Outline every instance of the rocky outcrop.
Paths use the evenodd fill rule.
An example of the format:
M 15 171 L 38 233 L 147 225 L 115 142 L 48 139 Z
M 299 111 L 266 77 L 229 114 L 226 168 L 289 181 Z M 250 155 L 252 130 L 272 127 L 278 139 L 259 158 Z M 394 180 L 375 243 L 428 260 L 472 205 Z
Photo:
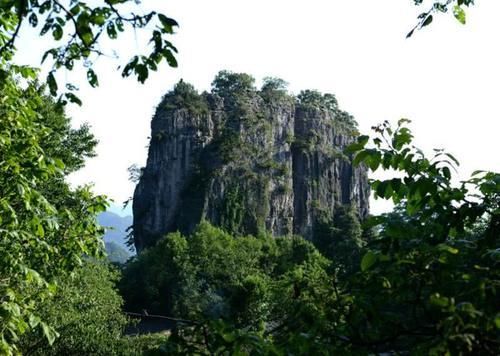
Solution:
M 192 86 L 181 82 L 160 103 L 151 124 L 152 131 L 147 163 L 135 191 L 133 202 L 134 221 L 133 228 L 137 251 L 153 244 L 166 233 L 179 230 L 188 234 L 203 218 L 237 235 L 268 233 L 275 235 L 299 234 L 311 239 L 316 219 L 321 215 L 332 215 L 338 205 L 353 204 L 362 218 L 368 214 L 369 189 L 366 168 L 354 167 L 342 150 L 356 138 L 355 122 L 349 115 L 339 110 L 333 96 L 306 90 L 297 98 L 289 96 L 279 85 L 269 85 L 259 92 L 254 89 L 249 76 L 224 72 L 215 79 L 212 93 L 197 94 Z

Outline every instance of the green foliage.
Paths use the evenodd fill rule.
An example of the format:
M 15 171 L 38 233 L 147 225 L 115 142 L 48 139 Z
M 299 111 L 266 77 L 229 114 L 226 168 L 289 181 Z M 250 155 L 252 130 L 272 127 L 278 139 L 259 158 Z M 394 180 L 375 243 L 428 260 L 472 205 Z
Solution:
M 348 289 L 355 291 L 358 302 L 352 304 L 356 311 L 346 320 L 355 332 L 355 343 L 372 345 L 376 350 L 413 350 L 419 353 L 444 354 L 494 354 L 499 346 L 498 303 L 498 288 L 500 277 L 497 253 L 500 234 L 500 175 L 492 172 L 478 172 L 469 180 L 454 187 L 451 172 L 458 163 L 453 156 L 441 150 L 436 150 L 433 159 L 426 158 L 422 152 L 411 144 L 412 134 L 406 126 L 409 120 L 400 120 L 395 130 L 387 122 L 375 128 L 378 136 L 372 140 L 373 148 L 364 148 L 369 139 L 362 139 L 357 145 L 356 161 L 363 162 L 375 169 L 380 166 L 402 172 L 404 177 L 373 181 L 374 196 L 399 202 L 399 208 L 392 213 L 378 217 L 372 221 L 381 229 L 378 235 L 368 246 L 361 261 L 361 272 L 348 282 Z
M 162 100 L 160 107 L 164 108 L 168 110 L 179 109 L 186 108 L 192 115 L 199 115 L 208 113 L 209 109 L 206 101 L 196 90 L 191 84 L 184 82 L 182 79 L 174 86 L 174 90 L 166 94 Z
M 175 286 L 188 286 L 176 296 L 185 304 L 185 315 L 195 319 L 189 326 L 177 328 L 164 346 L 172 354 L 248 353 L 260 355 L 279 354 L 461 354 L 496 354 L 500 343 L 498 289 L 500 282 L 499 254 L 500 220 L 500 175 L 492 172 L 476 172 L 471 179 L 455 187 L 450 173 L 457 163 L 454 157 L 438 149 L 431 160 L 411 144 L 412 134 L 406 126 L 408 120 L 401 120 L 395 129 L 386 123 L 375 128 L 376 138 L 362 137 L 348 149 L 360 164 L 399 171 L 401 178 L 372 181 L 376 197 L 395 200 L 399 205 L 392 213 L 370 218 L 364 228 L 376 227 L 377 231 L 365 245 L 361 242 L 362 230 L 350 207 L 341 208 L 315 232 L 316 243 L 332 258 L 332 269 L 311 244 L 299 239 L 274 239 L 236 238 L 208 225 L 202 225 L 192 237 L 170 235 L 151 251 L 159 250 L 168 240 L 184 247 L 181 254 L 167 249 L 156 256 L 178 256 L 164 265 L 176 275 L 183 275 L 187 279 Z
M 80 264 L 83 255 L 98 256 L 102 247 L 99 236 L 102 232 L 95 219 L 96 214 L 106 208 L 105 198 L 93 196 L 88 187 L 72 190 L 64 179 L 67 174 L 79 168 L 85 158 L 92 155 L 95 141 L 86 128 L 71 129 L 68 120 L 52 101 L 41 94 L 42 90 L 35 84 L 29 84 L 22 90 L 11 75 L 3 70 L 0 85 L 0 111 L 2 119 L 0 123 L 0 225 L 0 326 L 0 349 L 3 354 L 14 353 L 20 335 L 33 328 L 41 328 L 50 341 L 55 337 L 52 330 L 36 313 L 38 303 L 49 296 L 55 289 L 52 280 L 54 276 L 70 271 Z M 28 81 L 34 72 L 13 67 L 12 70 L 25 76 Z
M 338 122 L 343 123 L 348 127 L 352 128 L 356 128 L 357 127 L 357 123 L 354 117 L 350 114 L 349 113 L 344 111 L 339 110 L 336 112 L 336 116 L 335 118 Z M 355 131 L 357 136 L 358 135 L 357 131 Z
M 184 238 L 179 234 L 169 234 L 167 238 L 159 241 L 156 248 L 150 248 L 143 251 L 126 265 L 123 273 L 123 277 L 119 285 L 121 293 L 124 297 L 125 301 L 125 310 L 133 312 L 141 311 L 146 308 L 149 313 L 169 313 L 174 309 L 173 295 L 172 291 L 180 289 L 179 280 L 181 278 L 181 271 L 186 265 L 184 261 L 187 248 L 187 244 Z
M 276 104 L 281 102 L 284 100 L 289 100 L 292 104 L 293 100 L 293 97 L 289 95 L 287 89 L 288 83 L 282 79 L 273 77 L 265 77 L 263 80 L 263 84 L 260 92 L 260 96 L 267 102 L 271 104 Z
M 362 236 L 362 230 L 359 217 L 355 208 L 351 206 L 338 206 L 335 210 L 333 217 L 329 218 L 321 214 L 315 225 L 313 236 L 313 241 L 315 245 L 322 254 L 330 259 L 336 273 L 351 273 L 356 270 L 360 260 L 361 247 L 365 246 L 365 242 Z
M 172 314 L 185 318 L 199 320 L 213 320 L 222 319 L 237 326 L 260 330 L 267 324 L 280 323 L 287 318 L 299 319 L 299 314 L 305 320 L 296 325 L 315 319 L 311 308 L 298 309 L 283 301 L 288 298 L 295 300 L 293 305 L 301 305 L 301 297 L 319 302 L 319 296 L 308 290 L 327 278 L 326 270 L 327 262 L 314 248 L 311 244 L 300 238 L 282 238 L 274 239 L 267 237 L 257 238 L 249 236 L 237 238 L 205 222 L 200 224 L 195 232 L 189 237 L 184 237 L 179 234 L 170 234 L 155 246 L 143 252 L 125 268 L 121 288 L 126 299 L 126 307 L 132 310 L 141 310 L 146 309 L 150 312 Z M 284 292 L 283 288 L 288 288 L 290 292 Z
M 224 70 L 218 73 L 212 83 L 212 93 L 222 98 L 224 102 L 228 123 L 226 129 L 237 133 L 242 124 L 254 124 L 259 119 L 260 113 L 254 111 L 254 102 L 257 97 L 256 90 L 254 85 L 255 79 L 247 73 L 236 73 Z
M 320 108 L 325 110 L 329 110 L 333 112 L 338 111 L 338 102 L 333 94 L 323 94 L 316 90 L 302 90 L 297 97 L 298 104 L 307 108 Z
M 115 291 L 114 284 L 118 277 L 117 273 L 104 264 L 87 261 L 71 275 L 64 275 L 57 279 L 58 289 L 54 297 L 46 300 L 40 304 L 37 310 L 39 317 L 54 328 L 59 335 L 51 345 L 40 331 L 30 333 L 22 338 L 21 351 L 26 354 L 43 355 L 108 355 L 115 354 L 122 348 L 121 339 L 123 331 L 128 322 L 127 318 L 121 313 L 122 298 Z
M 221 220 L 221 227 L 228 231 L 235 233 L 240 232 L 246 210 L 244 192 L 241 192 L 242 187 L 238 184 L 234 184 L 229 187 L 228 186 L 225 192 L 222 206 L 220 210 Z
M 334 114 L 335 123 L 339 124 L 351 129 L 356 128 L 357 124 L 353 116 L 339 109 L 337 100 L 335 95 L 327 93 L 323 94 L 316 90 L 302 90 L 296 98 L 296 102 L 298 106 L 308 110 L 315 109 L 319 109 L 328 111 Z
M 166 341 L 166 336 L 157 334 L 153 335 L 123 336 L 124 329 L 132 323 L 121 311 L 123 301 L 115 289 L 115 284 L 118 280 L 119 273 L 104 263 L 87 260 L 70 275 L 63 275 L 57 279 L 58 289 L 54 297 L 43 301 L 38 308 L 39 317 L 53 328 L 56 337 L 51 345 L 41 331 L 32 331 L 23 336 L 20 343 L 20 351 L 24 354 L 37 355 L 131 355 L 157 354 L 160 348 Z
M 26 95 L 25 100 L 31 101 L 40 117 L 50 131 L 50 135 L 44 138 L 42 145 L 46 154 L 54 158 L 60 159 L 64 164 L 64 173 L 67 174 L 74 172 L 82 168 L 87 158 L 95 157 L 94 149 L 97 145 L 97 141 L 90 131 L 89 125 L 85 123 L 78 128 L 75 129 L 71 127 L 70 119 L 66 116 L 62 107 L 51 98 L 44 95 L 44 86 L 33 85 L 33 94 L 28 93 L 31 89 L 25 91 Z
M 165 355 L 169 350 L 165 345 L 168 339 L 168 335 L 158 334 L 146 334 L 121 337 L 120 342 L 115 354 L 127 356 L 142 356 Z
M 261 90 L 262 92 L 273 91 L 278 91 L 285 92 L 287 91 L 288 83 L 282 79 L 281 78 L 271 77 L 265 77 L 263 80 L 263 84 Z
M 428 1 L 429 5 L 428 9 L 418 15 L 418 22 L 412 30 L 407 34 L 407 38 L 412 36 L 415 30 L 418 30 L 432 23 L 434 16 L 438 13 L 447 13 L 451 9 L 454 17 L 457 21 L 463 25 L 465 25 L 466 21 L 466 13 L 463 7 L 469 7 L 474 4 L 474 0 L 453 0 L 439 1 L 431 0 L 433 1 Z M 413 0 L 414 4 L 418 6 L 423 4 L 425 2 L 422 0 Z
M 266 228 L 265 220 L 268 214 L 269 196 L 268 198 L 269 182 L 269 178 L 264 175 L 266 173 L 256 174 L 252 171 L 244 171 L 242 172 L 234 172 L 240 177 L 239 182 L 230 183 L 226 188 L 224 196 L 220 205 L 217 225 L 220 226 L 228 232 L 236 236 L 251 234 L 259 236 L 265 234 Z M 264 168 L 261 164 L 259 168 L 268 171 L 275 167 L 271 165 Z
M 255 79 L 251 75 L 244 73 L 235 73 L 227 70 L 223 70 L 218 73 L 212 83 L 212 92 L 224 98 L 227 98 L 237 93 L 243 95 L 247 93 L 255 92 L 254 82 L 255 84 Z
M 176 329 L 165 345 L 166 354 L 171 355 L 181 355 L 192 354 L 199 355 L 230 354 L 239 355 L 247 353 L 250 349 L 253 353 L 265 355 L 271 354 L 272 347 L 259 332 L 236 329 L 221 321 L 213 321 L 205 325 L 201 324 L 188 328 Z
M 101 44 L 104 38 L 115 40 L 125 31 L 143 29 L 151 32 L 149 43 L 151 47 L 149 53 L 134 55 L 123 68 L 122 74 L 125 78 L 133 74 L 142 84 L 148 77 L 150 71 L 156 71 L 160 62 L 165 62 L 172 67 L 176 67 L 177 63 L 174 54 L 178 51 L 167 38 L 174 33 L 174 28 L 178 26 L 177 22 L 163 14 L 152 11 L 143 15 L 127 10 L 134 2 L 130 0 L 107 0 L 97 5 L 86 3 L 82 1 L 64 1 L 50 0 L 41 2 L 37 1 L 8 0 L 0 2 L 0 65 L 11 62 L 15 51 L 15 43 L 18 38 L 20 28 L 25 24 L 39 32 L 40 36 L 50 35 L 57 46 L 48 49 L 41 57 L 42 62 L 52 58 L 52 68 L 47 77 L 47 84 L 52 95 L 56 95 L 60 91 L 55 73 L 62 68 L 70 72 L 78 62 L 84 63 L 87 70 L 87 80 L 93 88 L 99 85 L 98 77 L 93 68 L 94 61 L 100 56 L 105 54 L 101 48 Z M 59 98 L 64 102 L 82 103 L 74 93 L 75 86 L 69 83 L 65 88 L 69 91 Z
M 57 103 L 43 95 L 46 88 L 35 83 L 36 69 L 14 65 L 15 44 L 24 23 L 39 31 L 42 37 L 50 33 L 57 45 L 41 54 L 42 62 L 52 58 L 52 68 L 46 77 L 46 85 L 52 97 L 60 93 L 56 73 L 62 69 L 71 71 L 78 62 L 85 64 L 87 80 L 93 88 L 99 85 L 98 77 L 93 68 L 94 61 L 102 54 L 100 44 L 105 35 L 112 40 L 128 29 L 151 29 L 150 53 L 135 55 L 124 67 L 122 76 L 135 74 L 140 82 L 144 82 L 151 71 L 156 71 L 162 61 L 173 67 L 177 65 L 174 55 L 176 49 L 167 39 L 177 25 L 174 20 L 155 12 L 139 15 L 122 11 L 133 3 L 128 0 L 107 0 L 98 5 L 75 1 L 32 1 L 8 0 L 0 2 L 0 245 L 0 354 L 12 355 L 19 352 L 20 337 L 28 332 L 32 335 L 38 332 L 42 338 L 36 347 L 43 343 L 56 344 L 58 335 L 52 326 L 58 323 L 42 313 L 42 306 L 47 307 L 57 290 L 56 278 L 62 281 L 77 267 L 81 265 L 84 256 L 102 256 L 101 229 L 96 222 L 95 216 L 107 206 L 104 197 L 95 197 L 87 186 L 73 189 L 65 181 L 66 176 L 82 167 L 86 158 L 93 156 L 96 142 L 86 125 L 73 130 L 60 105 L 69 102 L 82 104 L 74 92 L 78 87 L 69 83 Z M 92 345 L 92 340 L 85 339 L 85 343 Z
M 319 340 L 319 335 L 326 336 L 332 330 L 324 322 L 332 309 L 336 296 L 334 291 L 330 286 L 331 279 L 326 271 L 327 263 L 315 250 L 313 246 L 300 238 L 292 239 L 276 239 L 276 250 L 265 251 L 264 261 L 269 269 L 269 278 L 253 276 L 245 279 L 236 296 L 240 306 L 244 306 L 245 313 L 250 319 L 241 319 L 241 308 L 237 318 L 208 319 L 202 322 L 196 322 L 192 326 L 176 328 L 164 348 L 171 354 L 211 354 L 215 353 L 234 354 L 280 355 L 285 354 L 328 354 L 333 349 Z

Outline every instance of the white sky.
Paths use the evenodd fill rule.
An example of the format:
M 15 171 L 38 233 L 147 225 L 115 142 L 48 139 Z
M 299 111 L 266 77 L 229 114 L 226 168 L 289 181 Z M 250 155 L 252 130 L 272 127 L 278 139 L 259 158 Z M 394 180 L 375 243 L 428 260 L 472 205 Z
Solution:
M 86 168 L 71 178 L 76 183 L 93 182 L 97 193 L 104 193 L 119 203 L 132 195 L 133 185 L 128 182 L 127 167 L 134 163 L 145 164 L 151 117 L 160 98 L 181 78 L 193 84 L 200 90 L 208 90 L 216 73 L 222 69 L 250 73 L 259 81 L 266 76 L 278 76 L 289 82 L 291 91 L 297 93 L 302 89 L 315 89 L 336 94 L 340 107 L 355 116 L 363 133 L 369 132 L 370 127 L 385 120 L 396 121 L 402 117 L 411 118 L 417 145 L 429 151 L 433 148 L 444 148 L 461 161 L 460 178 L 465 179 L 475 169 L 500 170 L 500 98 L 499 1 L 483 1 L 467 13 L 467 26 L 462 26 L 449 14 L 441 15 L 426 29 L 416 32 L 412 38 L 405 39 L 406 34 L 416 22 L 416 16 L 422 9 L 416 8 L 411 0 L 311 0 L 307 1 L 283 0 L 217 0 L 207 1 L 183 0 L 159 1 L 143 1 L 145 6 L 160 6 L 160 10 L 181 24 L 172 41 L 179 49 L 179 68 L 173 69 L 164 66 L 142 86 L 132 79 L 122 80 L 116 68 L 117 62 L 99 59 L 100 88 L 92 89 L 86 84 L 81 85 L 80 97 L 84 100 L 84 107 L 72 106 L 69 111 L 76 123 L 88 121 L 99 141 L 98 157 L 89 161 Z M 33 63 L 33 55 L 43 48 L 43 42 L 34 37 L 19 43 L 21 61 Z M 128 51 L 140 49 L 138 40 L 132 35 L 112 44 L 123 55 L 121 63 L 126 60 Z M 375 202 L 372 209 L 379 212 L 385 205 Z

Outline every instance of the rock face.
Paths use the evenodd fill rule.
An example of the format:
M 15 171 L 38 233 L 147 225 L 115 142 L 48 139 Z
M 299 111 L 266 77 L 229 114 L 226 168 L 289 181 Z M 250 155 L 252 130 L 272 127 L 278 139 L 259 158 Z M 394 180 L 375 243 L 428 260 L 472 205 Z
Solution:
M 197 94 L 193 87 L 181 81 L 160 103 L 151 123 L 152 130 L 147 163 L 134 194 L 133 204 L 134 220 L 133 227 L 135 244 L 138 251 L 150 246 L 167 233 L 178 230 L 188 234 L 203 218 L 237 235 L 257 234 L 267 231 L 275 235 L 299 234 L 311 239 L 315 222 L 320 216 L 331 216 L 339 205 L 354 205 L 361 219 L 368 214 L 369 189 L 366 168 L 353 166 L 342 150 L 356 139 L 355 123 L 348 114 L 339 110 L 333 96 L 312 91 L 303 92 L 297 98 L 289 96 L 276 81 L 268 80 L 260 92 L 253 88 L 253 79 L 247 75 L 221 72 L 214 82 L 212 93 Z

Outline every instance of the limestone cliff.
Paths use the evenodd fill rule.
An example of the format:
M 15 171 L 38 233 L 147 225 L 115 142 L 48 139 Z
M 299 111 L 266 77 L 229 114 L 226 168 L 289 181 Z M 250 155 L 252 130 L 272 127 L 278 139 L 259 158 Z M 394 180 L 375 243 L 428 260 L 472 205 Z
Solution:
M 157 108 L 151 124 L 152 131 L 147 163 L 134 193 L 133 206 L 134 218 L 133 231 L 137 251 L 153 244 L 162 236 L 172 231 L 190 232 L 200 220 L 205 219 L 238 235 L 253 234 L 268 231 L 275 235 L 299 234 L 311 239 L 315 221 L 321 214 L 332 215 L 338 205 L 353 204 L 362 218 L 368 214 L 369 187 L 367 181 L 367 170 L 363 167 L 354 167 L 342 150 L 357 137 L 353 117 L 338 109 L 334 96 L 307 90 L 295 98 L 287 94 L 280 79 L 268 79 L 260 92 L 253 88 L 253 77 L 221 71 L 214 82 L 212 92 L 199 95 L 192 86 L 181 81 L 172 92 L 167 94 Z

